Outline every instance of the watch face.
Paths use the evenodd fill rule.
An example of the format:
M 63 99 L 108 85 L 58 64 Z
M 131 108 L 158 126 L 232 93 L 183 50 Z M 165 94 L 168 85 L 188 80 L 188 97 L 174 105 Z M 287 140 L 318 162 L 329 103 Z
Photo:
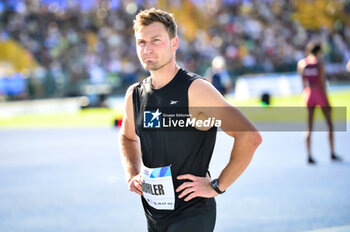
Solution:
M 218 179 L 214 179 L 211 183 L 211 186 L 217 193 L 221 194 L 225 192 L 226 191 L 221 191 L 218 187 L 219 183 Z
M 213 187 L 215 188 L 218 187 L 218 181 L 216 178 L 214 181 L 213 179 L 212 186 Z

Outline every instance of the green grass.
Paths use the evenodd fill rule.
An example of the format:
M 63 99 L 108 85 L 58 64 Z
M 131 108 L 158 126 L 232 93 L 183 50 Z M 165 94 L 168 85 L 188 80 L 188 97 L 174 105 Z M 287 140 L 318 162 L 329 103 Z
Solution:
M 270 100 L 271 102 L 271 106 L 279 106 L 277 107 L 286 106 L 286 107 L 293 106 L 304 106 L 304 102 L 302 96 L 300 95 L 292 95 L 294 96 L 284 97 L 278 97 L 274 98 L 273 95 Z M 334 91 L 329 94 L 329 99 L 332 106 L 350 107 L 350 90 L 342 90 L 338 91 Z M 227 100 L 233 104 L 233 105 L 238 106 L 260 106 L 260 99 L 252 99 L 244 101 L 238 101 L 233 98 Z
M 100 108 L 94 108 L 92 109 L 83 109 L 78 112 L 74 113 L 61 113 L 42 115 L 23 115 L 10 118 L 0 119 L 0 128 L 32 128 L 71 127 L 109 127 L 113 124 L 119 113 L 110 109 Z
M 114 122 L 117 117 L 121 118 L 122 112 L 110 109 L 98 108 L 93 109 L 85 109 L 75 113 L 61 113 L 42 115 L 24 115 L 8 118 L 0 118 L 0 128 L 46 128 L 69 127 L 110 127 Z M 249 118 L 253 117 L 253 121 L 270 120 L 278 121 L 281 118 L 289 120 L 295 119 L 298 121 L 305 119 L 305 114 L 289 114 L 287 110 L 285 114 L 274 118 L 272 114 L 263 115 L 259 113 L 260 103 L 260 99 L 252 99 L 245 101 L 238 101 L 232 98 L 227 100 L 237 107 L 248 107 L 259 106 L 259 108 L 255 108 L 255 113 L 252 115 L 247 114 Z M 332 106 L 347 107 L 347 120 L 350 121 L 350 90 L 346 90 L 344 91 L 338 91 L 332 92 L 329 96 Z M 271 106 L 286 107 L 292 106 L 299 107 L 304 106 L 303 100 L 301 95 L 294 95 L 296 96 L 271 98 Z M 316 114 L 316 120 L 323 118 L 319 110 Z
M 304 106 L 304 101 L 302 95 L 294 95 L 287 97 L 279 97 L 273 98 L 273 95 L 270 100 L 270 105 L 272 109 L 268 110 L 260 111 L 259 108 L 249 109 L 245 109 L 245 107 L 261 107 L 260 99 L 252 99 L 245 101 L 238 101 L 234 98 L 228 99 L 229 102 L 238 107 L 252 120 L 255 122 L 301 122 L 305 120 L 307 116 L 307 110 Z M 333 120 L 340 122 L 344 122 L 345 117 L 350 122 L 350 90 L 341 90 L 329 93 L 329 98 L 330 102 L 333 107 L 333 111 L 332 114 Z M 325 119 L 322 113 L 320 108 L 316 108 L 315 115 L 315 121 L 321 121 Z M 279 107 L 278 109 L 273 107 Z M 283 109 L 281 107 L 287 107 Z

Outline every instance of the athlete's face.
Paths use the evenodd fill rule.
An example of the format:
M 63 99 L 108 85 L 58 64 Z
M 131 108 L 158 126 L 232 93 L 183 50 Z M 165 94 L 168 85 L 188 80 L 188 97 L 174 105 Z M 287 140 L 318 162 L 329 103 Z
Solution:
M 178 38 L 176 37 L 170 39 L 165 27 L 162 23 L 155 22 L 147 26 L 142 26 L 135 32 L 137 51 L 138 57 L 141 63 L 146 70 L 152 71 L 156 71 L 162 68 L 173 61 L 174 61 L 175 57 L 175 52 L 178 46 Z

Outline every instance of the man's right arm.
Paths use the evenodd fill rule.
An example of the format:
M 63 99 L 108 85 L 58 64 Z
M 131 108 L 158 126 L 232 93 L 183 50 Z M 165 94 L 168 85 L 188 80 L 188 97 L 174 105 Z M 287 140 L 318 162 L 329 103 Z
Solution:
M 141 174 L 140 176 L 142 160 L 141 159 L 140 141 L 135 131 L 134 117 L 133 112 L 133 103 L 132 99 L 133 91 L 135 85 L 131 85 L 128 89 L 125 96 L 123 121 L 120 132 L 120 144 L 121 158 L 124 169 L 126 173 L 129 190 L 135 192 L 140 195 L 142 195 L 141 180 Z

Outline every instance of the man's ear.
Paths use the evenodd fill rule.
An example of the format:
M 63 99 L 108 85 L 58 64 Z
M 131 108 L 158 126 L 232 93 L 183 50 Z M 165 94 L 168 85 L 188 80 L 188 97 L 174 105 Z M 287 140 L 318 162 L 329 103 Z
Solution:
M 176 35 L 175 37 L 171 39 L 171 45 L 172 51 L 176 51 L 178 47 L 178 38 Z

